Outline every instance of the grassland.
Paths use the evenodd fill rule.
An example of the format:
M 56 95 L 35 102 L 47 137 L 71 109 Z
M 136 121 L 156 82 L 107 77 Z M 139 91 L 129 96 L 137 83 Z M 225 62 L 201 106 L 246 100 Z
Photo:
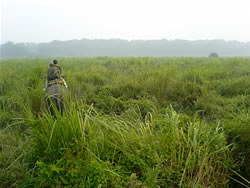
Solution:
M 0 184 L 4 187 L 179 187 L 248 187 L 250 176 L 250 118 L 249 114 L 250 104 L 250 59 L 244 58 L 154 58 L 148 57 L 126 58 L 97 57 L 99 58 L 58 58 L 70 89 L 70 96 L 68 100 L 68 109 L 62 116 L 58 114 L 56 119 L 46 112 L 44 101 L 45 94 L 43 90 L 45 83 L 40 77 L 46 75 L 49 59 L 25 59 L 1 60 L 0 65 Z

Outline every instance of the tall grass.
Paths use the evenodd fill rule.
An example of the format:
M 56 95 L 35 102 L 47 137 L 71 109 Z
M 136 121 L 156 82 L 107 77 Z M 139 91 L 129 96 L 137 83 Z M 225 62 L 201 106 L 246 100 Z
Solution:
M 69 111 L 62 116 L 58 113 L 56 121 L 52 115 L 47 114 L 37 119 L 29 119 L 33 132 L 31 139 L 32 150 L 30 154 L 30 159 L 34 167 L 33 181 L 29 183 L 39 186 L 64 186 L 69 185 L 93 187 L 101 186 L 110 187 L 119 185 L 125 187 L 129 186 L 142 185 L 152 187 L 161 186 L 166 187 L 173 187 L 177 186 L 186 187 L 206 187 L 220 184 L 224 185 L 227 180 L 229 175 L 228 171 L 221 163 L 231 167 L 232 161 L 230 154 L 230 145 L 227 144 L 225 135 L 220 125 L 208 126 L 206 123 L 199 120 L 188 121 L 180 115 L 171 107 L 167 108 L 165 112 L 161 114 L 155 111 L 143 117 L 141 113 L 132 108 L 127 111 L 120 117 L 113 115 L 106 115 L 94 109 L 93 106 L 88 107 L 80 103 L 73 103 Z
M 249 110 L 250 80 L 249 76 L 250 64 L 249 59 L 234 58 L 222 59 L 190 58 L 153 58 L 149 57 L 133 58 L 121 58 L 100 57 L 96 58 L 59 58 L 59 62 L 68 83 L 71 95 L 68 111 L 62 116 L 58 113 L 56 119 L 46 112 L 43 89 L 45 81 L 39 78 L 46 73 L 48 59 L 30 59 L 0 60 L 0 150 L 0 183 L 6 187 L 14 186 L 31 187 L 57 186 L 114 187 L 215 187 L 237 186 L 232 182 L 239 182 L 243 185 L 248 186 L 250 176 L 248 168 L 249 164 Z

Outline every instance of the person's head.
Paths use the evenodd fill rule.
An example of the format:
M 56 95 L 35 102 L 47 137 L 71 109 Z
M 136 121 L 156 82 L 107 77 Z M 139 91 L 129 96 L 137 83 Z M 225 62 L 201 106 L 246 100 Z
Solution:
M 55 64 L 57 64 L 57 60 L 53 60 L 53 62 L 52 60 L 53 64 L 57 65 Z

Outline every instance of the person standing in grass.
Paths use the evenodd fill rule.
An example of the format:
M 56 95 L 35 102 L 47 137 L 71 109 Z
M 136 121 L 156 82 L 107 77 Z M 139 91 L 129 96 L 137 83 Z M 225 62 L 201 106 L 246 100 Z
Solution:
M 57 60 L 53 60 L 52 63 L 49 64 L 49 68 L 47 72 L 47 78 L 48 82 L 52 81 L 53 80 L 59 79 L 61 78 L 60 74 L 61 76 L 61 68 L 59 65 L 58 67 Z

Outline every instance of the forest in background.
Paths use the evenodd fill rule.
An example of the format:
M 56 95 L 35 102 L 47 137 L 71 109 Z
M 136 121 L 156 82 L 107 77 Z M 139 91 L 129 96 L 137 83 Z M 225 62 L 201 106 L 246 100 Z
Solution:
M 164 39 L 160 40 L 130 40 L 132 41 L 117 39 L 82 39 L 80 40 L 75 40 L 61 41 L 55 40 L 48 43 L 17 43 L 9 42 L 5 43 L 0 46 L 0 58 L 15 58 L 38 57 L 76 57 L 85 56 L 89 57 L 98 56 L 203 56 L 207 57 L 212 52 L 216 52 L 220 56 L 235 56 L 250 57 L 250 42 L 229 41 L 221 40 L 199 40 L 195 41 L 181 40 L 168 40 Z

